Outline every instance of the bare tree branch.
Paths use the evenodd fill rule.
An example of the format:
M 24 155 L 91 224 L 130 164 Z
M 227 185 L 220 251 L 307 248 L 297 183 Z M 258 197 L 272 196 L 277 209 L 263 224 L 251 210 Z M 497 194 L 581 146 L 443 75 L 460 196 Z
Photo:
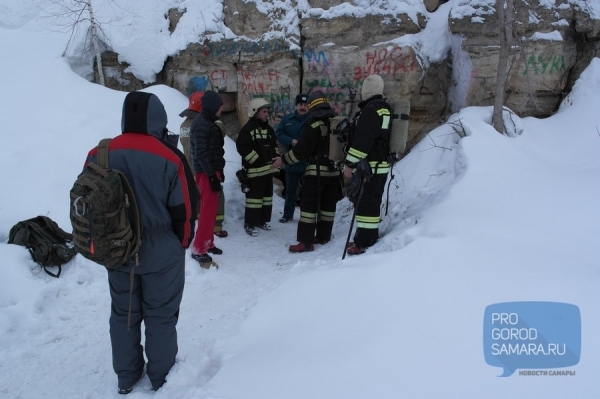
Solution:
M 433 139 L 432 139 L 430 134 L 427 135 L 427 136 L 431 141 L 433 144 L 430 148 L 420 151 L 421 152 L 427 151 L 434 148 L 439 148 L 443 150 L 447 150 L 452 151 L 452 149 L 450 148 L 439 146 L 437 145 Z
M 46 0 L 50 5 L 40 19 L 49 19 L 51 25 L 57 27 L 60 32 L 70 32 L 68 40 L 62 55 L 65 56 L 69 47 L 77 35 L 80 28 L 86 29 L 85 43 L 89 43 L 93 51 L 98 77 L 98 83 L 104 86 L 105 82 L 101 56 L 103 48 L 109 42 L 104 32 L 100 23 L 96 17 L 93 5 L 91 0 Z M 121 8 L 111 0 L 106 3 Z
M 467 137 L 466 136 L 466 131 L 462 123 L 461 119 L 456 120 L 458 121 L 448 122 L 446 124 L 450 125 L 455 133 L 461 138 Z

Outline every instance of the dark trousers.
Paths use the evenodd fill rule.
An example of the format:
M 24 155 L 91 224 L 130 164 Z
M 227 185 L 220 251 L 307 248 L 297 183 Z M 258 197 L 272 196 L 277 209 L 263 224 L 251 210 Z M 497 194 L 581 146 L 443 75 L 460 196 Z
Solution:
M 286 191 L 284 207 L 283 217 L 288 218 L 293 218 L 294 212 L 296 205 L 297 199 L 296 197 L 299 180 L 304 174 L 304 172 L 300 172 L 286 171 Z
M 246 193 L 245 214 L 245 225 L 255 227 L 271 221 L 272 206 L 273 198 L 273 175 L 267 175 L 248 179 L 248 183 L 250 187 L 250 191 Z
M 304 175 L 303 185 L 300 202 L 300 217 L 297 230 L 297 240 L 308 245 L 313 244 L 315 237 L 322 241 L 330 241 L 331 235 L 335 214 L 338 197 L 341 188 L 339 177 L 320 177 L 317 185 L 317 176 L 308 176 Z M 316 203 L 318 198 L 321 204 Z M 320 210 L 316 209 L 320 204 Z
M 387 174 L 376 174 L 371 177 L 370 181 L 364 184 L 364 189 L 356 210 L 356 220 L 357 228 L 354 237 L 354 241 L 355 245 L 361 248 L 366 248 L 371 246 L 379 239 L 379 232 L 380 212 L 383 193 L 385 188 L 385 184 L 387 180 Z
M 218 200 L 218 204 L 216 217 L 213 232 L 218 233 L 216 232 L 221 232 L 223 230 L 223 226 L 225 214 L 225 202 L 224 193 L 223 191 L 219 191 L 218 193 L 217 191 Z
M 176 326 L 184 287 L 185 273 L 185 259 L 181 256 L 181 260 L 155 273 L 134 275 L 133 288 L 131 295 L 131 318 L 130 327 L 128 331 L 128 320 L 130 297 L 130 272 L 108 269 L 108 277 L 111 299 L 110 333 L 112 348 L 113 367 L 118 379 L 118 387 L 129 388 L 135 384 L 141 376 L 144 368 L 143 346 L 141 344 L 141 322 L 145 324 L 145 350 L 148 362 L 146 371 L 154 389 L 158 389 L 165 383 L 167 374 L 173 365 L 178 351 Z

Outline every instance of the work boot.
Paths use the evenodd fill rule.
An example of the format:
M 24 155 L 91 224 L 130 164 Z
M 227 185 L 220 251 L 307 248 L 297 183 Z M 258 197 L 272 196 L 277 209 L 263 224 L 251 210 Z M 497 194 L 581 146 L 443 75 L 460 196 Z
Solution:
M 214 232 L 214 235 L 220 238 L 224 238 L 228 236 L 228 232 L 224 230 L 220 230 L 222 231 Z
M 315 237 L 314 239 L 314 243 L 317 244 L 324 245 L 328 243 L 329 241 L 330 240 L 326 240 Z
M 272 229 L 271 228 L 269 224 L 265 223 L 262 224 L 258 226 L 260 229 L 268 231 Z
M 246 225 L 244 228 L 246 233 L 251 236 L 254 237 L 258 236 L 258 231 L 254 226 L 250 226 Z
M 213 247 L 208 249 L 208 253 L 215 255 L 220 255 L 224 252 L 222 250 L 216 247 Z
M 347 248 L 346 253 L 349 255 L 359 255 L 365 253 L 366 249 L 364 248 L 357 247 L 356 245 L 352 245 Z
M 131 388 L 118 388 L 118 393 L 124 395 L 126 395 L 132 392 L 133 388 L 134 387 L 129 387 Z
M 146 372 L 142 371 L 139 378 L 138 379 L 134 384 L 127 388 L 122 388 L 118 387 L 118 393 L 122 395 L 126 395 L 132 392 L 133 389 L 136 384 L 144 377 L 145 373 Z
M 280 224 L 281 223 L 286 223 L 293 220 L 293 218 L 291 217 L 285 217 L 285 216 L 279 219 Z
M 313 244 L 307 245 L 305 243 L 301 242 L 297 244 L 289 246 L 289 252 L 293 253 L 297 253 L 308 252 L 314 251 L 314 246 Z
M 209 263 L 213 261 L 212 257 L 207 254 L 192 254 L 192 258 L 200 263 Z

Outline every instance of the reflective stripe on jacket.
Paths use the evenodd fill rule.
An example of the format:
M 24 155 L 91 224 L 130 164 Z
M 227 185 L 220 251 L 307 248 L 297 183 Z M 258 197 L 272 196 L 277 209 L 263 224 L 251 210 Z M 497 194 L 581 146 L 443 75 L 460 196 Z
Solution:
M 360 111 L 356 116 L 353 140 L 348 151 L 344 164 L 354 169 L 361 159 L 366 158 L 374 174 L 386 174 L 390 171 L 389 156 L 389 140 L 391 116 L 390 110 L 386 105 L 384 101 L 375 101 L 383 99 L 381 95 L 377 95 L 359 103 Z
M 267 122 L 263 122 L 256 118 L 251 118 L 242 128 L 239 133 L 236 143 L 237 152 L 242 156 L 242 166 L 246 171 L 249 179 L 251 178 L 268 175 L 275 175 L 279 174 L 279 168 L 270 168 L 274 158 L 280 154 L 276 144 L 276 139 L 274 130 Z

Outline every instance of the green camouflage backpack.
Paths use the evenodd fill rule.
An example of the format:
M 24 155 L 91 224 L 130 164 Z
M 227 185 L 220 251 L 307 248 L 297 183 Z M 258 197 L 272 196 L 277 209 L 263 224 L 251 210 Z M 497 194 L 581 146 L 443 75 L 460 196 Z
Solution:
M 124 174 L 120 171 L 108 168 L 108 150 L 110 139 L 104 139 L 98 144 L 97 163 L 88 163 L 85 169 L 77 178 L 70 192 L 70 218 L 73 230 L 73 238 L 76 250 L 84 257 L 108 268 L 117 268 L 132 260 L 139 265 L 138 251 L 141 245 L 142 227 L 136 199 L 133 191 Z
M 62 264 L 67 263 L 77 253 L 73 247 L 71 234 L 67 233 L 58 226 L 56 222 L 45 216 L 40 216 L 19 222 L 10 229 L 8 243 L 25 246 L 29 251 L 34 261 L 43 267 L 45 272 L 51 276 L 58 278 L 61 273 L 61 268 Z M 58 267 L 57 273 L 50 272 L 47 267 Z

